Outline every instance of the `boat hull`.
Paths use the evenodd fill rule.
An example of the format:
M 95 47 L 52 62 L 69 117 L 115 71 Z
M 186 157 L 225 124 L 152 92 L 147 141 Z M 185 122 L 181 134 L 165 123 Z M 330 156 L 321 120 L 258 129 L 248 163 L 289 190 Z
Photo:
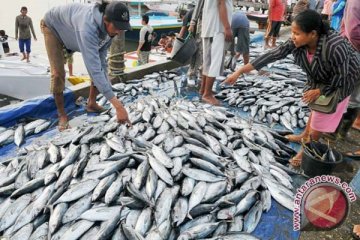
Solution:
M 0 94 L 12 97 L 18 99 L 23 100 L 49 94 L 50 92 L 50 79 L 51 77 L 48 71 L 48 66 L 47 59 L 41 57 L 37 55 L 33 55 L 30 63 L 19 61 L 19 56 L 11 56 L 0 59 Z M 64 86 L 70 86 L 71 84 L 66 81 Z
M 157 35 L 157 40 L 159 40 L 161 35 L 162 34 L 166 34 L 172 31 L 176 33 L 179 32 L 182 26 L 182 22 L 177 19 L 176 17 L 168 16 L 149 16 L 149 25 L 153 27 L 154 31 Z M 130 18 L 130 22 L 132 29 L 133 30 L 125 32 L 125 39 L 128 41 L 134 41 L 138 42 L 139 40 L 139 35 L 140 31 L 143 26 L 141 23 L 141 17 L 137 16 L 133 16 Z

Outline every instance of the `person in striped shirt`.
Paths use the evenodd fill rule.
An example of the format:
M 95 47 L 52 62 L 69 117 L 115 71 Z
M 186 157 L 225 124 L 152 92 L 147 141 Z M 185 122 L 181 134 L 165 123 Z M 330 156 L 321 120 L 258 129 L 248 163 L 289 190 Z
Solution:
M 238 70 L 227 78 L 224 82 L 226 84 L 234 84 L 241 74 L 249 72 L 254 69 L 258 70 L 270 63 L 280 59 L 284 58 L 289 54 L 293 54 L 296 64 L 300 66 L 307 74 L 308 79 L 305 85 L 302 101 L 307 104 L 313 102 L 322 95 L 328 96 L 335 91 L 339 91 L 339 100 L 336 113 L 328 114 L 312 111 L 305 131 L 300 135 L 288 135 L 289 140 L 299 142 L 304 138 L 305 142 L 309 140 L 309 135 L 314 140 L 318 140 L 322 133 L 334 133 L 346 109 L 355 86 L 359 81 L 360 72 L 359 61 L 354 50 L 349 42 L 333 31 L 329 27 L 326 23 L 322 21 L 320 14 L 313 10 L 305 10 L 297 15 L 292 24 L 291 30 L 292 34 L 290 39 L 278 47 L 260 56 Z M 299 153 L 289 161 L 294 166 L 300 166 L 303 151 L 299 151 Z M 320 83 L 326 86 L 321 90 L 315 86 Z

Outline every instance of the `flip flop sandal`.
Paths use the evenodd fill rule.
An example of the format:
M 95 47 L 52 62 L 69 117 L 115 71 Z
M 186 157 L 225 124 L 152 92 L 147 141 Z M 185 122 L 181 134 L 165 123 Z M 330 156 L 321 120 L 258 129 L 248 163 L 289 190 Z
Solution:
M 346 153 L 345 156 L 352 159 L 352 160 L 359 161 L 360 161 L 360 155 L 358 154 L 355 153 L 357 152 L 348 152 L 350 153 Z
M 61 133 L 63 131 L 71 128 L 68 122 L 63 123 L 58 125 L 58 129 Z

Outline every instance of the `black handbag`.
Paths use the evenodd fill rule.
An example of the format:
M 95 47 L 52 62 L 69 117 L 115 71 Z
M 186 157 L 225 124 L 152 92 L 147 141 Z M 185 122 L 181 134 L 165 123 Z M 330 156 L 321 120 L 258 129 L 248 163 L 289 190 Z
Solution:
M 334 91 L 334 92 L 327 96 L 323 95 L 319 96 L 314 102 L 308 104 L 308 105 L 311 109 L 315 111 L 324 113 L 329 114 L 336 112 L 337 106 L 339 102 L 340 96 L 339 90 Z M 326 85 L 322 84 L 318 84 L 316 88 L 318 88 L 322 91 Z

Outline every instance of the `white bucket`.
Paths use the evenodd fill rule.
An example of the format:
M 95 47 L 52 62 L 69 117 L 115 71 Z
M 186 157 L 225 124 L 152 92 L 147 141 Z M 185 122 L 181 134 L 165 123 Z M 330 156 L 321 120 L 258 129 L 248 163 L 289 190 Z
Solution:
M 184 39 L 179 38 L 175 38 L 172 50 L 170 56 L 170 58 L 173 58 L 175 55 L 184 44 L 185 40 L 184 42 Z

